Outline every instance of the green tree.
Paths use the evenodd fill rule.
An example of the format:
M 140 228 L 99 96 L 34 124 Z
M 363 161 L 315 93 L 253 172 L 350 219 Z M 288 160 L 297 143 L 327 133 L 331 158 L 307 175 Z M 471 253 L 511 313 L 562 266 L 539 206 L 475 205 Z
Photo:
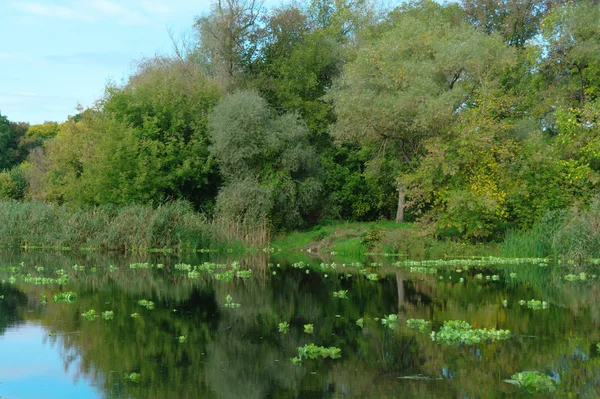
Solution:
M 488 33 L 498 33 L 503 36 L 506 42 L 510 45 L 519 48 L 524 48 L 527 42 L 536 36 L 540 31 L 541 23 L 548 10 L 552 3 L 546 0 L 461 0 L 461 4 L 467 15 L 469 22 Z
M 256 93 L 251 91 L 240 91 L 226 98 L 215 108 L 210 120 L 210 131 L 213 143 L 211 152 L 219 162 L 220 170 L 225 182 L 219 193 L 217 200 L 217 208 L 223 216 L 245 219 L 249 222 L 259 222 L 267 218 L 276 229 L 300 226 L 316 216 L 321 192 L 321 183 L 318 178 L 317 157 L 314 149 L 308 141 L 308 130 L 297 115 L 293 113 L 278 116 L 268 106 L 267 102 Z
M 139 70 L 124 87 L 109 86 L 105 97 L 100 101 L 97 110 L 87 110 L 79 121 L 70 120 L 61 125 L 58 135 L 48 145 L 48 159 L 51 164 L 49 175 L 51 198 L 61 201 L 88 204 L 113 203 L 117 204 L 158 202 L 178 198 L 188 199 L 199 207 L 210 208 L 215 196 L 218 179 L 213 161 L 209 153 L 209 139 L 207 129 L 208 114 L 221 95 L 218 85 L 206 76 L 197 65 L 177 60 L 160 58 L 150 60 L 140 65 Z
M 424 151 L 424 140 L 447 131 L 458 113 L 471 106 L 474 93 L 485 78 L 498 72 L 512 61 L 512 55 L 500 38 L 480 32 L 464 22 L 462 10 L 456 5 L 441 6 L 433 2 L 426 1 L 403 6 L 394 12 L 384 26 L 357 50 L 356 57 L 346 65 L 342 76 L 331 90 L 329 97 L 334 103 L 337 119 L 333 133 L 337 140 L 356 142 L 377 148 L 368 167 L 377 167 L 382 164 L 380 158 L 392 163 L 393 175 L 398 178 L 398 192 L 397 221 L 403 220 L 406 179 L 400 176 L 409 174 L 417 166 Z

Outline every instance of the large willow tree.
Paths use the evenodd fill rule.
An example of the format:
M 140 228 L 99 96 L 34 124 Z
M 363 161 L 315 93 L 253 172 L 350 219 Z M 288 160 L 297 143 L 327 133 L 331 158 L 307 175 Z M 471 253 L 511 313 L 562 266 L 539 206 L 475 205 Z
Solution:
M 511 52 L 499 36 L 485 34 L 467 23 L 462 9 L 457 5 L 442 6 L 431 1 L 423 1 L 403 6 L 391 14 L 359 48 L 355 58 L 346 65 L 343 75 L 330 92 L 338 119 L 332 133 L 338 141 L 354 142 L 377 148 L 369 165 L 371 169 L 392 163 L 397 183 L 398 196 L 397 221 L 403 221 L 407 179 L 417 166 L 424 151 L 423 143 L 426 139 L 447 132 L 458 114 L 473 105 L 473 95 L 483 81 L 511 61 Z

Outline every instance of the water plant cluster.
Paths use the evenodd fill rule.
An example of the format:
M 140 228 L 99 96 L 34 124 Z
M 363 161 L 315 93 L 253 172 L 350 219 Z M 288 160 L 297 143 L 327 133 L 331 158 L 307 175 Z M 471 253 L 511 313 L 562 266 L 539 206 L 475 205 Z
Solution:
M 524 301 L 526 300 L 521 300 L 519 301 L 519 305 L 523 306 L 527 305 L 527 308 L 535 310 L 546 309 L 548 308 L 548 304 L 546 301 L 531 299 L 532 300 Z
M 434 331 L 430 334 L 432 341 L 445 344 L 452 345 L 460 344 L 471 345 L 479 343 L 483 341 L 488 341 L 505 340 L 511 337 L 512 333 L 508 330 L 496 330 L 495 328 L 489 329 L 483 328 L 479 329 L 475 329 L 467 322 L 459 320 L 448 320 L 450 321 L 445 321 L 443 325 L 437 332 Z
M 74 303 L 77 299 L 77 294 L 69 291 L 70 292 L 57 293 L 53 295 L 53 299 L 55 303 L 67 303 L 69 304 Z
M 422 333 L 426 332 L 431 326 L 431 321 L 427 321 L 423 319 L 406 319 L 406 324 L 408 328 L 415 329 Z
M 300 365 L 304 359 L 309 359 L 326 358 L 337 359 L 341 357 L 341 349 L 336 347 L 328 347 L 318 346 L 313 343 L 298 348 L 298 355 L 295 357 L 290 359 L 293 364 Z
M 522 371 L 524 372 L 519 372 L 512 375 L 511 379 L 505 380 L 505 382 L 521 387 L 530 394 L 541 392 L 554 392 L 557 388 L 558 383 L 556 379 L 552 377 L 537 371 Z

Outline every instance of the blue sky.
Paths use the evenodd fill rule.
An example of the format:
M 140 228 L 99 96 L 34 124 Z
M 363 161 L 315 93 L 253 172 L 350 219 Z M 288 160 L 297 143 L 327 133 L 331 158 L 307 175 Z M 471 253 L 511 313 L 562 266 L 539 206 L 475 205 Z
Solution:
M 211 0 L 0 0 L 0 112 L 12 121 L 24 121 L 32 123 L 41 123 L 47 120 L 63 121 L 70 115 L 75 114 L 78 103 L 86 107 L 102 96 L 105 84 L 110 80 L 121 83 L 134 71 L 135 61 L 158 54 L 170 54 L 172 47 L 169 30 L 177 37 L 191 34 L 191 26 L 195 17 L 208 11 Z

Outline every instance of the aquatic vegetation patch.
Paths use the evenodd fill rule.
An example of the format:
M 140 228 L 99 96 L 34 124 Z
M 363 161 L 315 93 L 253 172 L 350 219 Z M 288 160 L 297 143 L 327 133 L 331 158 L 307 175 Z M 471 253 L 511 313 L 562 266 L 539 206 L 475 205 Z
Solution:
M 364 326 L 364 320 L 365 319 L 361 318 L 356 321 L 356 325 L 360 327 L 361 328 L 365 327 Z
M 135 319 L 139 318 L 140 315 L 137 313 L 132 313 L 130 316 L 130 317 Z
M 225 299 L 225 304 L 224 306 L 228 308 L 239 308 L 240 306 L 240 304 L 238 303 L 234 303 L 233 300 L 232 296 L 228 294 Z
M 229 282 L 233 280 L 234 276 L 234 270 L 228 270 L 228 271 L 221 273 L 215 273 L 214 276 L 217 280 Z
M 341 349 L 336 347 L 328 347 L 318 346 L 313 343 L 302 347 L 298 347 L 298 356 L 290 359 L 292 363 L 298 365 L 302 364 L 303 359 L 329 358 L 333 359 L 337 359 L 341 357 Z
M 472 328 L 470 324 L 464 321 L 458 320 L 445 321 L 445 322 L 438 332 L 432 332 L 431 337 L 432 341 L 450 345 L 461 344 L 470 345 L 479 343 L 483 341 L 488 341 L 505 340 L 511 337 L 512 333 L 508 330 L 497 330 L 493 328 L 489 330 L 485 328 L 479 329 Z
M 187 340 L 187 336 L 183 335 L 182 335 L 177 338 L 177 339 L 179 343 L 185 343 Z
M 113 320 L 114 318 L 114 312 L 112 311 L 106 311 L 102 312 L 102 318 L 105 320 Z
M 513 374 L 509 380 L 505 380 L 505 382 L 521 387 L 527 392 L 531 394 L 539 392 L 554 392 L 557 388 L 558 382 L 552 377 L 537 371 L 525 371 Z
M 332 293 L 332 296 L 335 298 L 342 299 L 346 299 L 348 298 L 347 293 L 348 295 L 348 290 L 340 290 Z
M 47 297 L 44 293 L 40 294 L 40 302 L 42 306 L 48 305 L 47 304 Z
M 423 319 L 407 319 L 406 323 L 408 328 L 415 329 L 423 333 L 427 331 L 431 326 L 431 322 Z
M 546 309 L 548 308 L 548 302 L 539 300 L 532 299 L 528 301 L 522 300 L 519 301 L 519 305 L 523 306 L 527 305 L 527 308 L 535 310 Z
M 149 310 L 155 309 L 154 308 L 154 302 L 149 300 L 143 299 L 138 301 L 138 305 L 142 306 Z
M 398 325 L 398 318 L 397 314 L 391 314 L 387 316 L 384 316 L 381 320 L 381 324 L 391 329 L 396 329 Z
M 135 383 L 139 383 L 141 377 L 142 376 L 138 373 L 133 372 L 129 374 L 124 373 L 124 379 L 127 381 Z
M 90 321 L 94 321 L 97 316 L 96 313 L 94 309 L 91 309 L 81 314 L 81 316 Z
M 367 280 L 372 281 L 378 281 L 379 279 L 379 278 L 378 274 L 374 273 L 373 273 L 366 275 Z
M 598 277 L 594 275 L 589 276 L 586 272 L 582 272 L 577 275 L 575 274 L 569 274 L 565 276 L 564 277 L 565 280 L 570 281 L 585 281 L 591 278 L 593 279 Z
M 236 272 L 236 276 L 239 278 L 246 279 L 251 277 L 252 275 L 252 270 L 248 269 L 249 270 L 239 270 Z
M 278 331 L 283 334 L 287 334 L 289 331 L 289 323 L 285 321 L 284 322 L 280 322 L 278 325 Z
M 314 330 L 314 328 L 313 324 L 305 324 L 304 327 L 304 332 L 308 334 L 313 334 Z
M 77 301 L 77 294 L 73 292 L 65 292 L 63 293 L 57 293 L 53 295 L 53 299 L 55 303 L 64 303 L 71 304 Z
M 130 269 L 148 269 L 151 265 L 148 263 L 134 263 L 129 265 Z

